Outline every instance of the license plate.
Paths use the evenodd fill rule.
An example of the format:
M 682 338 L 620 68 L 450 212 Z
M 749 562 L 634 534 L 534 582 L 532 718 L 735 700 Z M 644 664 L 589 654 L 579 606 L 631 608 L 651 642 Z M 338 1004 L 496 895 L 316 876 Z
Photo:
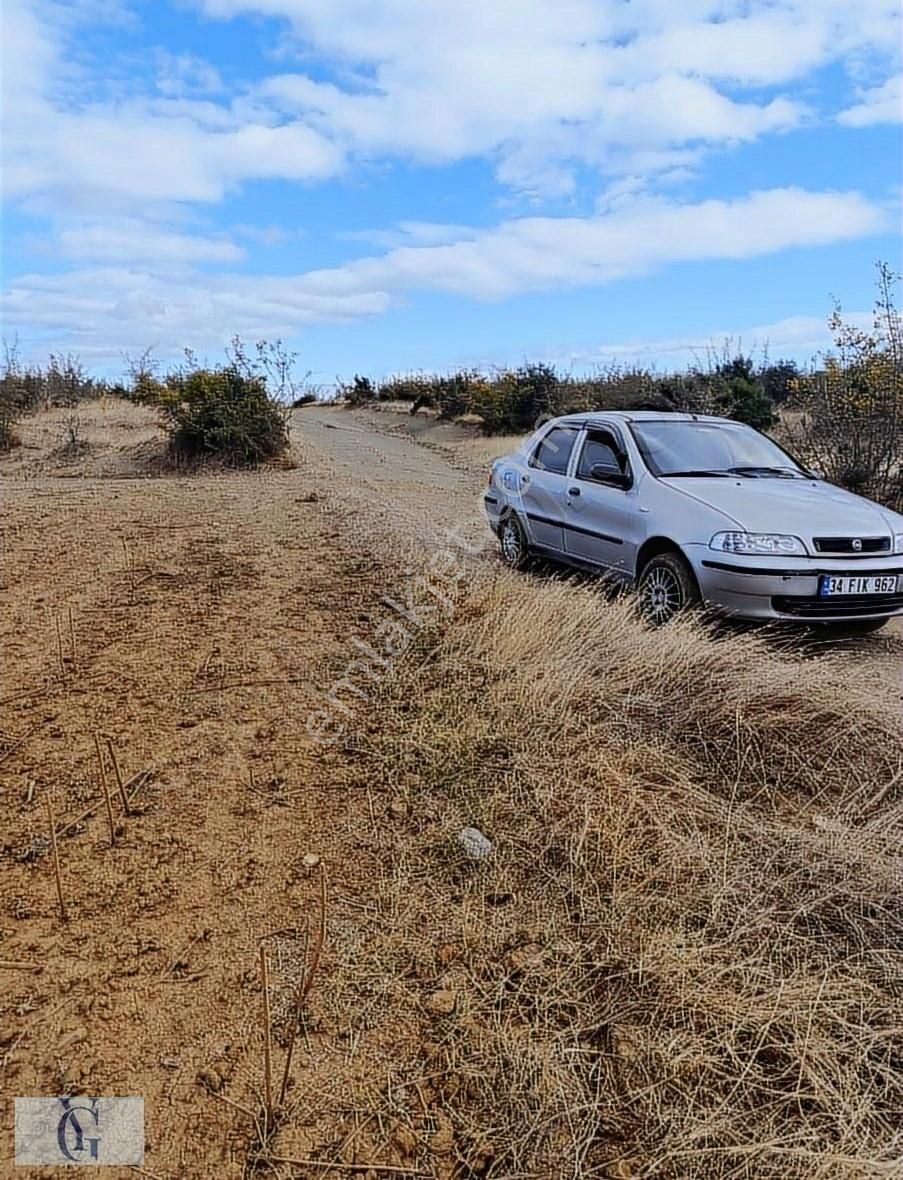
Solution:
M 851 595 L 882 595 L 895 593 L 897 586 L 897 575 L 859 576 L 843 576 L 821 575 L 818 594 L 823 597 Z

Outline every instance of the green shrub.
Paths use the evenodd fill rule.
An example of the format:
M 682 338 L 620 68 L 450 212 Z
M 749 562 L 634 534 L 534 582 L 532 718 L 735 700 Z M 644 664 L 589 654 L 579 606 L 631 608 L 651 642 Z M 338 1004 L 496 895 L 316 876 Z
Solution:
M 348 404 L 355 406 L 371 403 L 377 400 L 377 391 L 376 387 L 369 377 L 361 376 L 356 374 L 351 384 L 339 384 L 339 390 L 340 396 L 344 397 Z
M 757 374 L 766 394 L 775 405 L 780 405 L 792 397 L 798 388 L 801 375 L 798 365 L 793 361 L 779 361 L 775 363 L 764 364 Z
M 474 408 L 475 387 L 483 383 L 483 379 L 478 373 L 462 370 L 447 376 L 435 378 L 432 393 L 433 403 L 439 409 L 440 417 L 444 419 L 452 419 L 468 413 L 480 412 Z
M 418 406 L 435 406 L 435 394 L 436 378 L 425 374 L 395 375 L 379 385 L 378 396 L 380 401 L 410 401 Z
M 196 368 L 184 374 L 174 374 L 167 379 L 165 394 L 158 400 L 174 454 L 188 457 L 215 456 L 239 465 L 254 464 L 284 452 L 289 442 L 285 408 L 268 394 L 264 376 L 244 374 L 233 362 L 214 369 Z
M 500 370 L 489 380 L 481 378 L 476 374 L 470 374 L 470 411 L 481 417 L 487 434 L 527 432 L 545 420 L 562 412 L 560 406 L 561 384 L 554 367 L 541 363 L 524 364 L 516 370 Z
M 834 350 L 822 358 L 820 369 L 800 377 L 785 427 L 793 449 L 832 482 L 892 506 L 898 506 L 903 498 L 903 324 L 894 299 L 897 278 L 885 264 L 879 264 L 873 330 L 867 331 L 845 320 L 838 306 L 828 322 L 834 336 Z

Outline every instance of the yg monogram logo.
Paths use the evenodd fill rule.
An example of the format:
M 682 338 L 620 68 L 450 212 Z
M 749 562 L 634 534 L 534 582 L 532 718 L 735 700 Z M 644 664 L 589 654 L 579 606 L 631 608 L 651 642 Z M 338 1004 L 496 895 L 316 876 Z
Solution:
M 17 1165 L 93 1166 L 114 1165 L 141 1165 L 144 1161 L 144 1101 L 142 1097 L 92 1097 L 80 1096 L 15 1098 L 15 1160 Z
M 64 1157 L 73 1162 L 83 1162 L 81 1157 L 85 1147 L 85 1138 L 82 1123 L 88 1119 L 92 1120 L 95 1127 L 99 1126 L 99 1113 L 97 1107 L 97 1099 L 80 1099 L 60 1098 L 63 1112 L 57 1127 L 57 1140 L 59 1148 Z M 95 1160 L 99 1159 L 99 1138 L 87 1138 L 90 1159 Z M 74 1150 L 78 1155 L 71 1154 Z

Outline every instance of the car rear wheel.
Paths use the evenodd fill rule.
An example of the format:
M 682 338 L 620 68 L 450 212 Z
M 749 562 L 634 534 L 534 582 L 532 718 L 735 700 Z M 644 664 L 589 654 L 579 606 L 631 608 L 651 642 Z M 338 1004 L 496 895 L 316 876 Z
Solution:
M 501 555 L 506 565 L 514 569 L 523 568 L 529 556 L 529 552 L 523 527 L 515 513 L 510 512 L 500 524 L 498 534 Z
M 700 593 L 693 573 L 685 559 L 679 554 L 666 552 L 650 559 L 641 572 L 638 583 L 641 615 L 652 625 L 659 626 L 668 622 L 680 612 L 700 601 Z

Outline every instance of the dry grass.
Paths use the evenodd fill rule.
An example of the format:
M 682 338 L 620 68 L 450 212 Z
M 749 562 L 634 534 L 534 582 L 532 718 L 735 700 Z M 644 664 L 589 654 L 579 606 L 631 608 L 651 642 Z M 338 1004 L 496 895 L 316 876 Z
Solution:
M 503 435 L 490 437 L 477 436 L 460 440 L 455 446 L 455 450 L 470 461 L 475 466 L 488 467 L 494 459 L 514 451 L 523 441 L 524 435 Z
M 627 604 L 604 604 L 592 590 L 490 575 L 460 603 L 453 624 L 400 669 L 372 718 L 364 753 L 368 792 L 401 801 L 410 816 L 385 837 L 379 915 L 363 916 L 354 941 L 336 947 L 330 1003 L 351 1025 L 351 1036 L 394 1029 L 396 1062 L 418 1078 L 424 1109 L 445 1111 L 452 1142 L 442 1176 L 871 1177 L 903 1175 L 903 904 L 900 899 L 903 821 L 899 701 L 877 697 L 872 678 L 829 656 L 813 660 L 777 650 L 759 638 L 733 635 L 727 643 L 689 623 L 652 634 L 640 628 Z M 478 826 L 496 845 L 489 862 L 467 862 L 454 837 L 465 824 Z

